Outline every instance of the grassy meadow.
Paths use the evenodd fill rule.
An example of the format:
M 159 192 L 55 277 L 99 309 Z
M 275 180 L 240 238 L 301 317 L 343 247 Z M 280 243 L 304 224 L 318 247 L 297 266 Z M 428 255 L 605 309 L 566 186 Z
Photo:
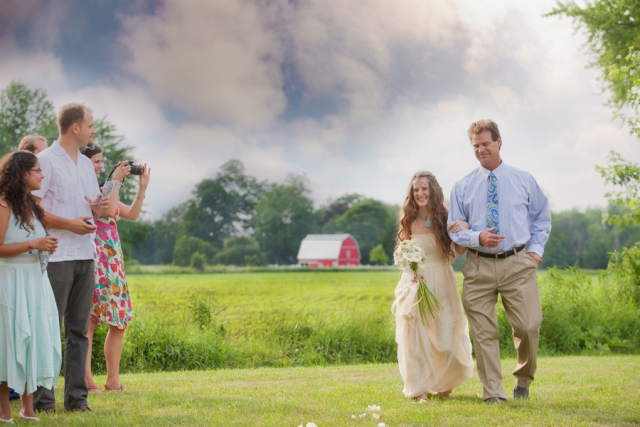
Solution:
M 490 406 L 485 405 L 477 395 L 482 389 L 477 374 L 455 390 L 449 398 L 435 398 L 421 404 L 403 397 L 400 375 L 396 364 L 368 364 L 341 366 L 190 371 L 158 373 L 126 374 L 120 377 L 128 392 L 90 395 L 91 414 L 61 412 L 62 384 L 57 389 L 58 415 L 42 416 L 39 425 L 99 426 L 298 426 L 313 422 L 319 427 L 337 426 L 376 427 L 380 421 L 390 427 L 405 426 L 633 426 L 640 424 L 640 356 L 634 355 L 600 356 L 540 357 L 537 377 L 531 388 L 531 399 Z M 505 359 L 502 363 L 506 389 L 512 387 L 513 377 L 509 374 L 517 362 L 513 359 Z M 12 413 L 17 419 L 19 402 L 12 402 Z M 367 411 L 367 406 L 380 405 L 380 411 Z M 372 419 L 373 412 L 383 416 L 379 421 Z M 105 376 L 96 376 L 97 383 L 102 384 Z
M 164 319 L 172 323 L 189 319 L 192 313 L 190 306 L 191 298 L 196 297 L 210 305 L 213 312 L 231 335 L 250 334 L 264 325 L 278 319 L 289 319 L 304 316 L 315 320 L 330 322 L 375 315 L 394 320 L 389 310 L 394 298 L 394 289 L 399 277 L 398 270 L 375 270 L 371 271 L 333 271 L 211 274 L 156 275 L 150 274 L 129 276 L 129 284 L 135 310 L 160 320 Z
M 392 363 L 396 361 L 395 320 L 390 311 L 399 274 L 397 270 L 363 270 L 338 270 L 250 272 L 205 274 L 133 274 L 128 277 L 136 317 L 127 332 L 121 365 L 124 373 L 188 370 L 343 365 L 367 363 Z M 540 290 L 545 320 L 541 328 L 540 355 L 588 355 L 638 353 L 640 346 L 640 309 L 627 292 L 608 276 L 595 273 L 586 274 L 577 269 L 562 271 L 553 269 L 539 273 Z M 515 357 L 509 320 L 498 303 L 498 316 L 502 357 Z M 92 367 L 96 373 L 104 372 L 105 366 L 101 343 L 106 333 L 106 326 L 95 332 Z M 463 278 L 458 272 L 460 286 Z

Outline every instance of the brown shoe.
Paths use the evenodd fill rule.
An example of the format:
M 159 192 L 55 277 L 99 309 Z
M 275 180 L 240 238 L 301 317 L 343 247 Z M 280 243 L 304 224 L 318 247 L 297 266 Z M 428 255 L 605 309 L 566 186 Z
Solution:
M 82 406 L 75 407 L 68 410 L 68 412 L 92 412 L 88 405 L 80 405 Z
M 35 412 L 44 414 L 48 415 L 52 415 L 56 414 L 56 410 L 55 407 L 49 407 L 47 408 L 34 408 Z

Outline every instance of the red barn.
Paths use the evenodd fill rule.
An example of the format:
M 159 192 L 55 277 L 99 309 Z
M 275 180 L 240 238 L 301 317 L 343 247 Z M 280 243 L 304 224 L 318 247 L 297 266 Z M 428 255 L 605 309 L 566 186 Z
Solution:
M 360 265 L 360 253 L 358 244 L 355 238 L 348 234 L 310 234 L 303 239 L 297 256 L 299 265 L 308 266 L 313 268 L 322 267 L 352 266 L 356 266 Z

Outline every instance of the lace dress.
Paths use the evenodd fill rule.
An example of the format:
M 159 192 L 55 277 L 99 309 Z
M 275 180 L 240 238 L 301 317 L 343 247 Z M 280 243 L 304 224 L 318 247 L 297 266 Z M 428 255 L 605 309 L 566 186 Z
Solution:
M 96 222 L 96 236 L 95 240 L 98 256 L 95 275 L 96 282 L 93 299 L 93 308 L 91 314 L 91 319 L 101 323 L 105 322 L 120 329 L 126 329 L 132 318 L 132 305 L 124 268 L 124 259 L 117 229 L 117 218 L 100 217 Z
M 404 382 L 403 394 L 407 397 L 416 397 L 424 393 L 433 393 L 451 390 L 472 376 L 473 364 L 467 319 L 464 315 L 455 275 L 448 259 L 444 257 L 433 234 L 419 234 L 411 236 L 425 252 L 428 261 L 420 265 L 419 273 L 424 275 L 426 284 L 443 306 L 437 313 L 436 319 L 430 318 L 428 326 L 423 325 L 416 303 L 417 283 L 412 283 L 410 273 L 403 273 L 395 291 L 396 299 L 392 307 L 396 317 L 396 340 L 398 347 L 398 359 L 399 369 Z
M 53 292 L 46 272 L 42 273 L 38 250 L 32 250 L 32 255 L 28 252 L 9 258 L 0 258 L 0 382 L 8 382 L 8 386 L 22 393 L 26 384 L 27 395 L 32 393 L 40 386 L 50 389 L 57 384 L 62 359 L 58 312 Z M 4 240 L 5 244 L 24 242 L 45 236 L 46 232 L 38 220 L 34 218 L 34 230 L 27 231 L 16 224 L 16 217 L 11 213 Z

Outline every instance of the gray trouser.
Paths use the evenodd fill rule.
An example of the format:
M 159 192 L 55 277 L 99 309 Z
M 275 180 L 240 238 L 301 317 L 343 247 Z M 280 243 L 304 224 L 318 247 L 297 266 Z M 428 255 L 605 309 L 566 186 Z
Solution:
M 65 382 L 64 399 L 65 409 L 71 409 L 87 404 L 88 389 L 84 378 L 88 344 L 87 333 L 93 295 L 95 287 L 94 260 L 76 260 L 73 261 L 52 262 L 48 264 L 47 271 L 56 301 L 61 328 L 64 320 L 65 342 L 65 348 L 63 366 Z M 39 386 L 34 395 L 34 409 L 40 409 L 55 408 L 55 403 L 54 391 Z

